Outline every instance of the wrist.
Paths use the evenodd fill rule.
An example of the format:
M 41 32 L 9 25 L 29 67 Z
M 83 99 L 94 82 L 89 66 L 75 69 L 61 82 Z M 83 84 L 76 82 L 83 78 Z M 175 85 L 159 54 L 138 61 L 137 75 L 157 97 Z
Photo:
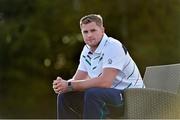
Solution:
M 74 90 L 72 84 L 72 82 L 70 81 L 68 81 L 67 92 L 70 92 Z

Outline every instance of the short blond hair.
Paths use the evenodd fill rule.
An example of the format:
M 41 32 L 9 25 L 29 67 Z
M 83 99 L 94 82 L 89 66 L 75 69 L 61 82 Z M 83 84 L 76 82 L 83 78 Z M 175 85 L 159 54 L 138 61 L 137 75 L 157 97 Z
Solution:
M 103 20 L 101 16 L 102 15 L 94 14 L 91 14 L 87 15 L 81 18 L 80 21 L 80 26 L 81 28 L 82 24 L 87 24 L 93 22 L 94 22 L 99 26 L 103 26 Z

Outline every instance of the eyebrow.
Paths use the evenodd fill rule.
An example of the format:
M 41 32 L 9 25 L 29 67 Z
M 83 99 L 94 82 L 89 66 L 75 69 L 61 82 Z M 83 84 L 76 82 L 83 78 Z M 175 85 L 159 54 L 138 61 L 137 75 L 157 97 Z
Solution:
M 96 29 L 92 29 L 89 31 L 96 31 Z
M 90 29 L 89 31 L 94 32 L 92 31 L 96 31 L 96 29 L 92 28 L 94 29 Z M 88 32 L 88 30 L 83 30 L 81 31 L 84 32 Z

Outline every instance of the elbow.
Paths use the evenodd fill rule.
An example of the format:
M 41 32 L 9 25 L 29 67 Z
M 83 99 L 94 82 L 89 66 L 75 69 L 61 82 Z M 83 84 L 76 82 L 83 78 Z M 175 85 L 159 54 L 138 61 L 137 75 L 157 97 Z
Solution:
M 112 80 L 102 77 L 100 77 L 99 82 L 100 87 L 105 88 L 111 88 L 112 84 Z

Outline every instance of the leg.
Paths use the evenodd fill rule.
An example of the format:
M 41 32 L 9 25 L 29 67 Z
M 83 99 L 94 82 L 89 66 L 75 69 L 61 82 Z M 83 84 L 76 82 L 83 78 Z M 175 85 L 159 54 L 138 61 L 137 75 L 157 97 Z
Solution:
M 67 93 L 59 94 L 57 98 L 57 118 L 60 119 L 69 119 L 82 118 L 83 104 L 84 93 L 82 92 L 69 92 Z
M 86 118 L 91 118 L 96 119 L 105 118 L 109 111 L 108 110 L 107 105 L 119 107 L 122 106 L 123 101 L 122 98 L 122 91 L 120 90 L 115 89 L 111 88 L 91 88 L 85 91 L 84 100 L 84 110 L 83 117 Z

